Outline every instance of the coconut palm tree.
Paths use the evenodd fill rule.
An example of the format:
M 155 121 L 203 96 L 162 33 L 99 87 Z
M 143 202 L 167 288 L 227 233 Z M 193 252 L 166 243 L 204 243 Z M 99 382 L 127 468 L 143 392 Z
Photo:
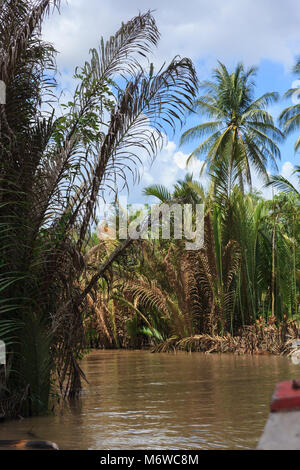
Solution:
M 267 178 L 267 165 L 269 161 L 277 168 L 276 159 L 280 158 L 280 151 L 277 145 L 283 138 L 282 132 L 275 126 L 273 118 L 267 110 L 268 106 L 278 100 L 278 94 L 274 92 L 267 93 L 257 99 L 254 99 L 255 86 L 254 79 L 256 68 L 245 70 L 243 64 L 238 64 L 233 73 L 229 73 L 225 65 L 220 62 L 218 66 L 213 73 L 213 80 L 203 82 L 199 88 L 205 93 L 196 100 L 192 109 L 199 114 L 208 116 L 210 121 L 199 124 L 187 130 L 181 137 L 181 145 L 197 140 L 201 142 L 191 154 L 188 161 L 195 157 L 199 158 L 204 156 L 206 168 L 211 175 L 215 175 L 221 163 L 225 162 L 228 169 L 228 179 L 227 190 L 229 195 L 236 178 L 242 188 L 245 181 L 251 185 L 251 167 Z

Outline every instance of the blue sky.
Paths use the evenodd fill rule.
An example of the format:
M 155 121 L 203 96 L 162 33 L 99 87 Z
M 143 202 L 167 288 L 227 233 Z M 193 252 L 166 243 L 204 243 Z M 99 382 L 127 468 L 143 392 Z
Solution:
M 221 60 L 231 69 L 240 60 L 247 66 L 254 65 L 258 66 L 257 81 L 257 97 L 268 91 L 278 91 L 282 96 L 297 78 L 291 72 L 296 59 L 300 54 L 300 4 L 298 0 L 206 0 L 135 0 L 69 0 L 62 2 L 61 15 L 56 13 L 47 20 L 44 32 L 45 38 L 53 43 L 60 53 L 58 57 L 58 68 L 61 73 L 59 81 L 66 94 L 72 91 L 73 85 L 72 77 L 75 66 L 81 65 L 88 56 L 89 49 L 98 45 L 101 36 L 108 37 L 116 31 L 122 21 L 126 21 L 141 11 L 154 10 L 154 15 L 161 33 L 161 41 L 151 60 L 158 66 L 171 60 L 176 54 L 189 57 L 194 61 L 200 81 L 210 78 L 212 68 L 216 66 L 217 60 Z M 177 179 L 183 178 L 186 173 L 185 162 L 193 147 L 189 145 L 179 149 L 178 144 L 182 130 L 178 129 L 175 136 L 171 136 L 151 167 L 147 163 L 141 173 L 141 182 L 135 186 L 130 185 L 130 202 L 143 202 L 142 188 L 150 184 L 166 184 L 170 189 Z M 280 173 L 289 178 L 295 164 L 300 164 L 299 155 L 295 156 L 293 148 L 297 135 L 293 135 L 281 146 L 282 160 L 278 164 Z M 292 103 L 286 100 L 282 100 L 270 109 L 275 119 L 279 116 L 280 111 Z M 196 161 L 189 170 L 197 177 L 203 163 Z M 263 182 L 253 174 L 253 182 L 255 187 L 262 190 Z M 188 118 L 184 130 L 191 126 L 195 121 Z M 270 191 L 263 190 L 265 196 L 270 196 Z

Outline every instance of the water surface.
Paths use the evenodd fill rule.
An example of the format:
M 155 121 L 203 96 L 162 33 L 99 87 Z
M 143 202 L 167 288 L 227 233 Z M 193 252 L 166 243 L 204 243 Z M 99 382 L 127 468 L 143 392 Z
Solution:
M 255 449 L 268 417 L 270 399 L 277 381 L 300 377 L 300 368 L 292 364 L 288 358 L 268 356 L 250 356 L 187 354 L 152 354 L 146 351 L 94 351 L 81 363 L 90 383 L 84 385 L 80 407 L 69 408 L 55 416 L 48 416 L 0 424 L 0 439 L 32 439 L 34 434 L 36 438 L 55 441 L 61 449 L 195 449 Z

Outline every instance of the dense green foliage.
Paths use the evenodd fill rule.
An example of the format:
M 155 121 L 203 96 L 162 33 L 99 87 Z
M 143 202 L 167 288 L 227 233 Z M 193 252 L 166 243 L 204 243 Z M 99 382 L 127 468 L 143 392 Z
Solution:
M 90 231 L 96 220 L 97 206 L 106 188 L 119 178 L 125 179 L 126 168 L 134 172 L 141 148 L 153 157 L 160 147 L 163 134 L 179 120 L 190 106 L 195 95 L 196 77 L 191 61 L 186 58 L 176 58 L 167 66 L 156 73 L 153 67 L 143 69 L 137 58 L 147 56 L 160 38 L 154 19 L 150 12 L 139 15 L 125 24 L 106 42 L 102 40 L 99 49 L 92 49 L 90 60 L 75 72 L 76 88 L 73 99 L 63 106 L 63 115 L 56 115 L 55 110 L 59 109 L 56 93 L 55 70 L 55 52 L 52 46 L 41 41 L 41 26 L 44 18 L 59 1 L 43 0 L 38 1 L 6 0 L 1 2 L 0 21 L 0 78 L 7 86 L 6 104 L 0 104 L 0 250 L 0 338 L 6 342 L 8 349 L 8 362 L 5 375 L 0 373 L 0 411 L 9 416 L 37 414 L 48 409 L 49 400 L 57 385 L 60 397 L 75 397 L 79 391 L 82 372 L 78 363 L 86 346 L 84 326 L 84 314 L 94 287 L 114 260 L 130 242 L 116 252 L 109 261 L 95 269 L 90 283 L 82 292 L 82 280 L 86 277 Z M 158 116 L 164 117 L 164 126 L 158 121 Z
M 299 198 L 292 194 L 280 194 L 271 201 L 265 200 L 256 194 L 244 194 L 236 185 L 228 198 L 213 200 L 207 197 L 205 201 L 205 243 L 201 250 L 187 251 L 182 240 L 143 241 L 138 260 L 129 267 L 126 259 L 126 267 L 119 266 L 114 273 L 113 288 L 108 295 L 115 304 L 119 332 L 118 345 L 133 346 L 144 344 L 146 334 L 155 345 L 173 338 L 182 339 L 201 334 L 225 336 L 228 332 L 233 336 L 239 335 L 244 327 L 257 324 L 269 324 L 299 321 L 300 242 L 299 219 Z M 166 188 L 153 186 L 146 189 L 146 193 L 157 197 L 163 202 L 167 202 L 166 196 L 173 200 L 179 194 L 194 204 L 202 202 L 203 189 L 188 176 L 185 181 L 179 181 L 172 196 Z M 106 342 L 112 329 L 110 316 L 101 303 L 96 302 L 99 307 L 98 340 L 102 345 L 117 347 L 117 342 L 112 340 L 110 345 Z M 100 292 L 106 292 L 103 284 Z
M 204 82 L 199 87 L 208 93 L 196 99 L 193 108 L 198 113 L 207 115 L 215 120 L 194 127 L 183 134 L 182 143 L 192 140 L 198 140 L 198 146 L 189 157 L 204 156 L 206 170 L 211 178 L 208 192 L 189 174 L 184 181 L 178 181 L 172 192 L 159 184 L 144 189 L 145 195 L 154 197 L 161 203 L 185 202 L 194 205 L 203 203 L 205 208 L 205 242 L 202 250 L 187 252 L 183 243 L 176 240 L 143 242 L 142 261 L 132 264 L 131 269 L 115 273 L 114 292 L 112 299 L 118 299 L 119 325 L 119 339 L 110 344 L 137 345 L 137 337 L 142 345 L 146 334 L 155 343 L 169 344 L 199 335 L 239 335 L 244 328 L 250 325 L 271 325 L 299 321 L 299 280 L 300 276 L 299 225 L 299 189 L 282 176 L 267 177 L 267 163 L 269 159 L 275 163 L 280 156 L 280 151 L 275 141 L 281 141 L 284 135 L 276 126 L 266 107 L 279 97 L 274 93 L 268 93 L 258 99 L 254 99 L 255 84 L 253 80 L 255 68 L 245 72 L 243 66 L 239 65 L 231 75 L 222 63 L 213 73 L 214 81 Z M 251 173 L 255 170 L 266 179 L 266 186 L 272 186 L 281 192 L 270 201 L 251 191 L 245 192 L 245 182 L 251 185 Z M 102 313 L 98 333 L 100 344 L 104 325 L 107 333 L 110 328 L 110 317 Z M 297 116 L 299 105 L 280 116 L 282 122 L 292 116 Z M 299 174 L 299 167 L 295 167 L 295 174 Z
M 255 100 L 254 69 L 247 71 L 240 64 L 231 75 L 221 62 L 214 73 L 214 81 L 202 83 L 206 93 L 196 100 L 198 81 L 190 59 L 177 57 L 156 73 L 153 66 L 143 69 L 138 58 L 147 56 L 158 42 L 159 33 L 151 12 L 141 14 L 122 26 L 107 42 L 101 41 L 99 49 L 92 49 L 90 60 L 75 72 L 76 88 L 73 99 L 62 106 L 64 115 L 57 115 L 55 69 L 55 50 L 41 39 L 41 25 L 51 6 L 59 6 L 59 1 L 3 0 L 0 13 L 0 79 L 7 84 L 6 104 L 0 104 L 0 338 L 7 343 L 8 361 L 5 371 L 0 370 L 0 413 L 10 416 L 38 414 L 49 409 L 50 397 L 73 398 L 79 394 L 82 375 L 80 360 L 87 346 L 132 347 L 183 340 L 189 342 L 199 335 L 222 336 L 239 334 L 241 329 L 250 325 L 299 319 L 299 188 L 277 175 L 268 182 L 283 191 L 270 201 L 263 200 L 259 195 L 245 192 L 245 183 L 251 183 L 251 167 L 267 177 L 267 161 L 276 162 L 280 155 L 278 144 L 284 137 L 266 107 L 279 97 L 273 92 Z M 134 174 L 142 151 L 153 157 L 160 148 L 164 137 L 192 109 L 214 119 L 186 132 L 181 140 L 198 139 L 197 148 L 191 155 L 204 156 L 211 183 L 208 193 L 190 176 L 176 184 L 173 193 L 161 186 L 146 188 L 145 193 L 167 203 L 175 199 L 195 205 L 203 202 L 205 209 L 204 247 L 195 251 L 188 251 L 181 240 L 100 241 L 93 232 L 97 217 L 97 207 L 110 187 L 118 192 L 118 180 L 128 186 L 128 170 Z M 290 132 L 300 124 L 298 105 L 281 114 L 283 131 Z

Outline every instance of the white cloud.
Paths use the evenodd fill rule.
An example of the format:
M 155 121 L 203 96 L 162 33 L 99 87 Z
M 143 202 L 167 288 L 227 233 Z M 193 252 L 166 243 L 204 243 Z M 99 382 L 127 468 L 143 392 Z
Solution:
M 174 154 L 174 159 L 176 164 L 179 168 L 183 170 L 186 169 L 187 165 L 187 163 L 188 155 L 184 154 L 183 152 L 179 151 Z
M 151 174 L 148 170 L 145 170 L 143 174 L 142 180 L 145 185 L 152 185 L 154 183 L 154 179 L 152 175 Z
M 252 185 L 252 189 L 260 192 L 262 196 L 266 199 L 272 199 L 273 191 L 274 190 L 270 187 L 265 187 L 266 181 L 266 179 L 255 171 L 255 168 L 252 167 L 251 169 Z
M 299 187 L 299 179 L 297 175 L 295 174 L 293 174 L 295 169 L 294 165 L 290 162 L 288 161 L 284 163 L 284 164 L 282 167 L 281 174 L 287 179 L 297 188 Z
M 294 170 L 294 165 L 290 162 L 288 161 L 287 163 L 286 161 L 282 167 L 281 173 L 282 175 L 283 176 L 288 179 L 289 177 L 290 179 Z
M 272 199 L 273 195 L 279 192 L 277 189 L 270 187 L 265 188 L 265 182 L 264 178 L 256 174 L 255 171 L 252 171 L 252 177 L 253 181 L 252 182 L 253 187 L 262 193 L 263 197 L 267 199 Z M 298 180 L 296 175 L 292 175 L 295 168 L 291 162 L 287 161 L 282 166 L 281 170 L 279 174 L 283 176 L 288 180 L 295 186 L 298 187 Z
M 151 6 L 148 0 L 130 0 L 126 2 L 119 0 L 101 0 L 70 0 L 62 5 L 60 16 L 57 12 L 48 19 L 44 30 L 46 39 L 51 41 L 61 53 L 58 60 L 60 68 L 69 72 L 77 65 L 81 64 L 87 59 L 89 48 L 98 46 L 101 35 L 107 38 L 118 29 L 122 21 L 126 21 L 138 13 L 153 9 L 162 37 L 155 57 L 159 62 L 170 59 L 177 54 L 190 57 L 195 60 L 208 58 L 215 63 L 215 58 L 230 61 L 242 60 L 249 64 L 258 63 L 265 58 L 283 63 L 288 67 L 294 62 L 293 48 L 300 45 L 300 10 L 298 0 L 275 1 L 271 0 L 228 0 L 224 2 L 217 0 L 191 0 L 187 3 L 180 0 L 151 0 Z
M 275 1 L 271 0 L 228 0 L 224 3 L 220 0 L 190 0 L 186 2 L 179 0 L 150 0 L 130 0 L 126 2 L 119 0 L 69 0 L 61 6 L 61 15 L 55 13 L 46 22 L 44 30 L 44 38 L 52 42 L 58 51 L 58 68 L 61 73 L 60 80 L 62 88 L 70 92 L 74 87 L 72 76 L 75 66 L 83 64 L 88 57 L 89 49 L 98 45 L 101 37 L 107 38 L 118 29 L 122 21 L 127 21 L 140 11 L 145 12 L 151 7 L 162 36 L 154 57 L 155 62 L 168 61 L 177 54 L 190 57 L 196 61 L 200 79 L 207 75 L 218 59 L 230 64 L 240 59 L 249 65 L 258 64 L 263 58 L 283 63 L 288 70 L 294 62 L 294 51 L 300 48 L 300 10 L 298 0 Z M 163 184 L 171 188 L 177 179 L 183 178 L 187 171 L 185 166 L 188 156 L 178 149 L 174 141 L 169 141 L 151 167 L 146 164 L 140 184 L 132 189 L 132 198 L 141 199 L 141 188 L 150 184 Z M 194 160 L 189 169 L 197 178 L 203 165 L 202 161 Z M 288 162 L 282 166 L 282 175 L 290 177 L 292 164 Z M 254 186 L 266 193 L 262 183 L 254 174 Z M 204 176 L 201 182 L 206 181 Z
M 145 187 L 153 184 L 166 186 L 171 191 L 178 180 L 183 180 L 187 173 L 192 173 L 194 179 L 199 181 L 208 190 L 210 178 L 205 172 L 201 174 L 204 162 L 195 158 L 187 165 L 188 155 L 179 150 L 175 142 L 166 140 L 161 152 L 157 156 L 150 166 L 147 162 L 147 158 L 142 158 L 144 167 L 140 167 L 140 179 L 138 184 L 130 185 L 130 191 L 129 198 L 130 202 L 135 203 L 145 202 L 147 199 L 142 194 Z M 273 187 L 265 187 L 266 182 L 265 178 L 260 175 L 252 167 L 251 171 L 252 179 L 252 188 L 258 190 L 265 199 L 272 199 L 273 194 L 277 192 Z M 283 164 L 280 173 L 297 187 L 298 182 L 297 177 L 292 175 L 294 168 L 293 164 L 288 161 Z
M 145 166 L 144 170 L 140 170 L 142 175 L 140 186 L 142 187 L 148 184 L 160 184 L 165 186 L 170 189 L 171 189 L 176 182 L 185 172 L 188 155 L 185 155 L 181 152 L 176 152 L 177 147 L 174 141 L 165 139 L 165 144 L 153 163 Z M 182 162 L 179 157 L 182 156 Z
M 200 176 L 200 173 L 203 166 L 203 162 L 194 158 L 187 167 L 188 154 L 185 154 L 181 151 L 178 150 L 176 143 L 170 140 L 168 142 L 165 138 L 165 143 L 161 151 L 151 165 L 148 165 L 144 158 L 144 168 L 140 169 L 141 178 L 139 183 L 133 187 L 130 188 L 130 201 L 137 202 L 143 199 L 142 194 L 143 188 L 152 184 L 165 185 L 170 191 L 178 180 L 182 180 L 188 172 L 193 174 L 194 179 L 200 180 L 203 185 L 207 185 L 207 175 Z

